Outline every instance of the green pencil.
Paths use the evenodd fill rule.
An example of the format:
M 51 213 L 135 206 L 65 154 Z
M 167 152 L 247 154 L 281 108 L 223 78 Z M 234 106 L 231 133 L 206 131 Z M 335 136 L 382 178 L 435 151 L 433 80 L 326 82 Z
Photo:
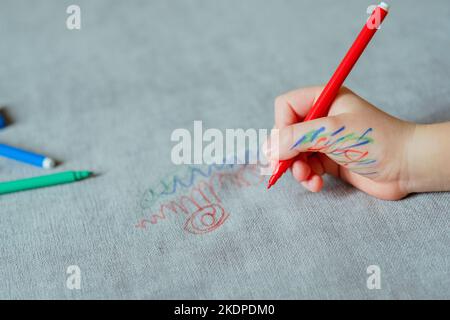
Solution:
M 69 171 L 65 172 L 49 175 L 43 176 L 0 183 L 0 195 L 10 193 L 23 191 L 32 189 L 41 188 L 62 184 L 70 183 L 85 179 L 92 175 L 92 173 L 88 171 Z

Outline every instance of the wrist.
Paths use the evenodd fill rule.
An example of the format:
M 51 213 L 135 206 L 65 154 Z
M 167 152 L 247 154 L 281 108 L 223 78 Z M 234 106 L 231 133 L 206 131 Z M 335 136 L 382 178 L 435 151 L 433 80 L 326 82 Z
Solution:
M 450 166 L 448 165 L 450 161 L 450 123 L 444 123 L 444 124 L 424 125 L 415 124 L 413 132 L 409 140 L 406 145 L 406 191 L 409 193 L 444 191 L 450 190 Z

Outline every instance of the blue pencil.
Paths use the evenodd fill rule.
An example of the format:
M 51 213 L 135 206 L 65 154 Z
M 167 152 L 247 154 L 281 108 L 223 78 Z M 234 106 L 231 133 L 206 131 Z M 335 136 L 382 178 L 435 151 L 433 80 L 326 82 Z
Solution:
M 3 117 L 1 113 L 0 114 L 0 129 L 4 128 L 6 125 L 6 121 L 4 117 Z
M 41 155 L 26 151 L 13 147 L 4 144 L 0 144 L 0 156 L 19 161 L 47 169 L 55 167 L 55 161 L 50 158 Z

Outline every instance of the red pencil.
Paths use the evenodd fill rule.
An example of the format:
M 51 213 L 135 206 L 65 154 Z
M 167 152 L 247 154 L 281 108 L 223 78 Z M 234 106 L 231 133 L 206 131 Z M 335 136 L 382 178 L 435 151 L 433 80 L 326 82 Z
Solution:
M 332 77 L 311 109 L 303 121 L 308 121 L 327 116 L 329 110 L 345 80 L 375 34 L 377 30 L 388 14 L 389 7 L 386 3 L 382 2 L 376 8 L 351 47 Z M 277 165 L 268 183 L 268 189 L 270 189 L 277 181 L 291 166 L 296 158 L 280 161 Z

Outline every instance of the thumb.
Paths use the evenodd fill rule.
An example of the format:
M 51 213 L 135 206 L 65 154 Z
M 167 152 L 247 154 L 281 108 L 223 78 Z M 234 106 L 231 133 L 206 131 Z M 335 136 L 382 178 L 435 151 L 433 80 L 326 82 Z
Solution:
M 303 152 L 325 152 L 325 143 L 329 140 L 323 135 L 333 136 L 343 131 L 345 127 L 342 120 L 337 116 L 332 116 L 296 124 L 279 129 L 272 130 L 271 135 L 267 143 L 266 148 L 267 158 L 274 160 L 284 160 L 293 158 Z

